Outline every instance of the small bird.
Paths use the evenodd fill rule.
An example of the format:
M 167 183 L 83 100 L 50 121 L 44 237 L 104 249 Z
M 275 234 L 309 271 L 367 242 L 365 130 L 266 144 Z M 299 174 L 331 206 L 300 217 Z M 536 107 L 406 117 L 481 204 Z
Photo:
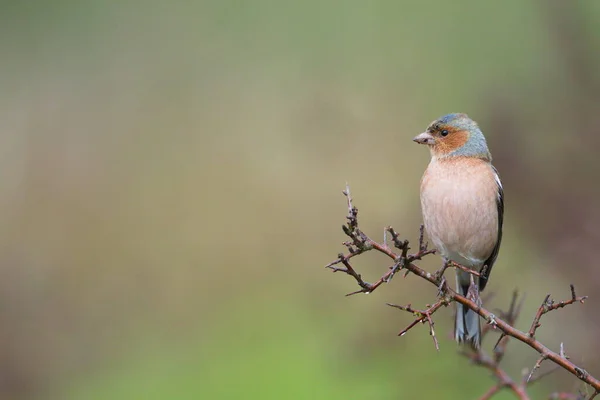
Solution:
M 481 304 L 479 291 L 484 289 L 498 255 L 501 242 L 504 208 L 503 187 L 497 171 L 491 163 L 492 159 L 484 136 L 477 123 L 461 112 L 446 115 L 432 122 L 425 131 L 413 139 L 416 143 L 428 145 L 431 155 L 431 160 L 421 180 L 420 197 L 424 224 L 427 234 L 446 262 L 452 261 L 480 273 L 477 286 L 473 275 L 465 271 L 456 269 L 457 292 Z M 477 313 L 457 303 L 455 326 L 455 339 L 460 343 L 467 343 L 476 348 L 480 348 L 481 338 L 480 320 Z

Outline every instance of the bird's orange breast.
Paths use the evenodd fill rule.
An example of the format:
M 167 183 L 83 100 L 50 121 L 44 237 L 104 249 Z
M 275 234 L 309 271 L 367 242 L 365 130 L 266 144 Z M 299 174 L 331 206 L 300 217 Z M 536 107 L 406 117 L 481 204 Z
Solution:
M 425 228 L 430 238 L 443 256 L 461 264 L 479 268 L 492 252 L 498 239 L 498 211 L 497 206 L 498 188 L 494 172 L 490 163 L 482 159 L 463 157 L 452 157 L 445 159 L 433 159 L 424 174 L 421 184 L 421 203 Z

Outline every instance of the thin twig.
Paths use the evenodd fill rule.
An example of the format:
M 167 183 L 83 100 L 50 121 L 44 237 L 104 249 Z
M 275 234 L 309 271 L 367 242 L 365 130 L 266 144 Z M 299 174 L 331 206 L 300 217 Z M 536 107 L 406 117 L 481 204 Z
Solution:
M 504 387 L 504 386 L 500 384 L 495 384 L 497 385 L 492 386 L 488 391 L 481 396 L 478 400 L 487 400 L 491 399 L 494 395 L 501 391 Z
M 474 276 L 479 277 L 481 276 L 480 272 L 474 270 L 457 263 L 453 262 L 450 262 L 451 266 L 462 270 L 463 271 Z
M 545 377 L 552 374 L 560 369 L 560 366 L 556 365 L 555 366 L 542 373 L 538 374 L 537 376 L 533 377 L 527 382 L 526 383 L 527 387 L 534 383 L 539 381 Z
M 417 317 L 414 321 L 401 331 L 398 334 L 398 336 L 404 336 L 406 333 L 420 322 L 423 323 L 427 321 L 429 325 L 430 331 L 435 347 L 439 352 L 439 343 L 435 334 L 434 327 L 434 322 L 431 316 L 443 306 L 447 306 L 449 304 L 446 299 L 442 298 L 432 305 L 428 305 L 426 310 L 419 310 L 412 308 L 411 303 L 405 306 L 386 303 L 389 306 L 411 313 Z
M 504 370 L 499 367 L 497 363 L 488 356 L 481 350 L 475 351 L 464 351 L 461 353 L 471 360 L 475 364 L 486 368 L 493 373 L 497 380 L 498 391 L 504 388 L 508 388 L 521 400 L 529 400 L 529 396 L 527 395 L 525 386 L 517 384 Z
M 529 383 L 530 382 L 532 377 L 536 370 L 540 368 L 542 363 L 542 362 L 546 360 L 546 358 L 543 354 L 537 361 L 534 366 L 530 371 L 526 380 L 525 383 Z
M 578 302 L 583 304 L 587 298 L 587 296 L 578 297 L 576 294 L 575 289 L 573 284 L 570 284 L 571 296 L 570 300 L 563 301 L 556 303 L 550 298 L 550 294 L 547 295 L 542 303 L 538 309 L 531 326 L 528 332 L 529 337 L 533 338 L 537 329 L 541 326 L 540 321 L 541 317 L 545 314 L 549 312 L 557 309 L 562 308 L 568 305 Z

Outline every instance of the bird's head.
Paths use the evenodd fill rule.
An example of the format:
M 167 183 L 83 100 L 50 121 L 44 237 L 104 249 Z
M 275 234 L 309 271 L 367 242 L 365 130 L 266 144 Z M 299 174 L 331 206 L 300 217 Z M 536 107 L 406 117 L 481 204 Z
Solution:
M 432 122 L 424 132 L 416 136 L 413 140 L 417 143 L 427 145 L 430 149 L 432 157 L 437 158 L 441 158 L 458 156 L 482 158 L 491 161 L 491 156 L 487 146 L 485 138 L 476 122 L 469 118 L 466 114 L 456 113 L 446 115 Z

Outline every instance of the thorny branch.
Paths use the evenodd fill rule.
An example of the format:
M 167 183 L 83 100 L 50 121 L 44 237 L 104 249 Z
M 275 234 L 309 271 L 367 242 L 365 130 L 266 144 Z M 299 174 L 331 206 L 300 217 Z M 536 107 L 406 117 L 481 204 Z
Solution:
M 434 327 L 434 323 L 431 316 L 440 308 L 449 304 L 446 299 L 442 298 L 439 301 L 432 305 L 427 305 L 428 308 L 425 310 L 417 310 L 411 307 L 411 305 L 404 306 L 387 303 L 387 305 L 410 313 L 417 317 L 414 321 L 400 332 L 397 336 L 404 336 L 409 330 L 420 322 L 423 323 L 428 322 L 430 330 L 430 334 L 432 337 L 436 348 L 439 352 L 439 344 L 435 334 Z
M 476 350 L 469 348 L 463 348 L 461 354 L 468 358 L 474 364 L 485 368 L 491 371 L 496 379 L 497 383 L 493 386 L 483 395 L 478 400 L 484 400 L 489 399 L 495 394 L 504 389 L 509 389 L 521 400 L 531 399 L 527 393 L 527 388 L 534 383 L 557 370 L 559 367 L 547 370 L 543 373 L 533 376 L 534 372 L 540 367 L 537 363 L 529 373 L 525 371 L 521 380 L 517 382 L 506 373 L 500 365 L 505 353 L 509 336 L 502 334 L 494 347 L 492 356 L 488 355 L 482 348 Z M 499 312 L 500 317 L 513 327 L 519 316 L 523 304 L 524 296 L 519 299 L 518 292 L 514 291 L 508 312 Z M 489 334 L 492 330 L 493 325 L 487 323 L 482 330 L 482 336 L 484 337 Z
M 528 332 L 519 331 L 514 326 L 521 310 L 524 298 L 518 299 L 518 294 L 514 293 L 508 312 L 492 313 L 466 297 L 459 294 L 448 286 L 443 275 L 448 267 L 458 268 L 478 276 L 477 272 L 452 262 L 446 263 L 434 273 L 427 272 L 413 263 L 422 259 L 424 256 L 435 253 L 435 249 L 428 249 L 428 245 L 424 240 L 423 225 L 420 230 L 418 251 L 409 255 L 409 240 L 402 240 L 397 232 L 390 226 L 385 228 L 384 243 L 379 243 L 371 239 L 358 227 L 358 209 L 354 206 L 349 187 L 342 192 L 346 196 L 348 212 L 346 224 L 341 227 L 350 240 L 342 243 L 349 251 L 338 254 L 338 258 L 325 266 L 335 272 L 342 272 L 354 278 L 361 289 L 345 295 L 349 296 L 361 293 L 369 294 L 385 283 L 389 283 L 397 272 L 404 270 L 404 277 L 411 273 L 437 286 L 439 299 L 433 304 L 422 310 L 413 308 L 411 304 L 405 306 L 389 304 L 387 305 L 415 315 L 415 320 L 398 334 L 402 336 L 419 323 L 427 323 L 436 349 L 439 350 L 439 344 L 435 333 L 433 316 L 437 311 L 453 302 L 457 302 L 479 314 L 487 322 L 481 334 L 485 335 L 493 329 L 498 329 L 501 333 L 491 357 L 482 350 L 464 349 L 463 354 L 475 364 L 489 369 L 494 375 L 497 382 L 479 399 L 484 400 L 490 398 L 503 389 L 508 388 L 521 400 L 528 399 L 527 387 L 553 371 L 535 375 L 543 362 L 549 360 L 559 368 L 566 370 L 593 388 L 593 392 L 588 400 L 595 398 L 600 391 L 600 381 L 569 360 L 564 351 L 562 343 L 559 353 L 551 350 L 535 338 L 536 330 L 541 326 L 540 321 L 542 316 L 550 312 L 575 303 L 583 303 L 588 296 L 577 296 L 573 285 L 571 285 L 571 298 L 557 303 L 547 295 L 535 316 Z M 524 374 L 519 383 L 512 379 L 499 365 L 503 358 L 509 337 L 527 344 L 541 355 L 531 370 Z M 386 273 L 373 283 L 366 282 L 351 264 L 351 259 L 371 250 L 376 250 L 393 260 Z M 556 399 L 586 399 L 581 394 L 555 393 L 549 398 Z M 387 245 L 387 233 L 391 236 L 392 248 Z
M 576 302 L 584 303 L 588 296 L 577 297 L 576 294 L 575 289 L 573 284 L 570 285 L 571 295 L 571 300 L 563 301 L 556 303 L 550 297 L 550 293 L 546 296 L 542 304 L 539 308 L 533 321 L 530 329 L 528 333 L 529 337 L 534 338 L 536 331 L 541 325 L 539 321 L 543 315 L 549 312 L 566 306 L 572 304 Z

